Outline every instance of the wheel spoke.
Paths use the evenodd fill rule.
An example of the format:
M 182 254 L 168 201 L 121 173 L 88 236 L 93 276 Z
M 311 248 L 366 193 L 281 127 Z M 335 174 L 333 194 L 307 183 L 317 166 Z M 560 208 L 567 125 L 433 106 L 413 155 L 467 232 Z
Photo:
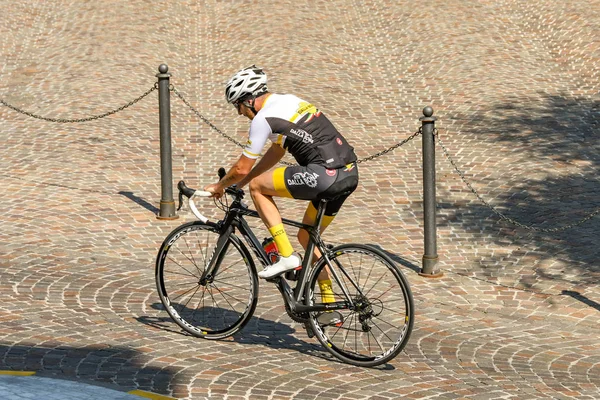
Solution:
M 405 345 L 410 335 L 412 321 L 408 321 L 404 316 L 413 311 L 412 298 L 408 284 L 397 266 L 380 251 L 363 245 L 341 245 L 331 251 L 331 262 L 343 283 L 336 279 L 333 292 L 336 297 L 345 297 L 341 292 L 342 285 L 347 285 L 354 305 L 353 309 L 339 309 L 343 317 L 343 325 L 336 328 L 331 327 L 323 331 L 324 335 L 316 336 L 333 355 L 350 364 L 362 366 L 374 366 L 383 363 L 396 356 Z M 310 290 L 318 292 L 317 282 L 318 276 L 326 266 L 323 264 L 311 275 Z M 311 314 L 312 319 L 316 319 L 316 314 Z M 403 322 L 398 322 L 400 316 Z M 392 340 L 396 335 L 398 340 Z M 328 342 L 334 345 L 329 347 Z
M 200 275 L 201 276 L 202 274 L 193 256 L 193 254 L 186 237 L 184 235 L 183 238 L 185 244 L 187 248 L 189 253 L 190 253 L 190 257 L 188 258 L 196 268 L 198 272 Z M 187 256 L 180 250 L 180 251 L 187 259 Z
M 182 269 L 186 271 L 191 276 L 197 277 L 199 276 L 195 275 L 170 256 L 168 256 L 168 259 L 172 261 L 176 264 Z
M 382 322 L 383 323 L 388 325 L 393 328 L 400 330 L 402 330 L 402 328 L 398 326 L 394 325 L 387 321 L 379 317 L 376 316 L 372 317 Z
M 230 283 L 226 283 L 229 287 L 230 286 L 234 288 L 237 288 L 242 290 L 250 292 L 251 290 L 250 288 L 244 287 L 237 285 L 232 284 Z M 215 279 L 214 278 L 213 283 L 216 282 L 221 283 L 225 283 L 225 282 L 221 280 Z
M 350 330 L 347 330 L 346 333 L 346 335 L 342 344 L 342 349 L 344 348 L 347 341 L 347 339 L 350 333 Z M 352 322 L 355 318 L 354 319 L 355 315 L 352 315 L 351 321 L 350 322 L 350 326 L 352 326 Z
M 364 292 L 364 296 L 367 297 L 368 295 L 377 285 L 384 277 L 383 273 L 381 276 L 372 286 L 365 294 Z
M 198 286 L 196 282 L 196 286 L 173 298 L 172 297 L 172 301 L 176 301 L 177 300 L 188 293 L 196 289 L 196 292 L 200 286 L 199 284 Z M 192 296 L 193 298 L 193 295 Z
M 156 278 L 161 300 L 174 321 L 184 330 L 196 336 L 211 339 L 218 339 L 226 337 L 238 331 L 251 317 L 256 306 L 258 282 L 252 258 L 243 243 L 233 234 L 229 237 L 220 255 L 215 254 L 215 245 L 218 241 L 220 234 L 209 227 L 192 224 L 186 224 L 171 233 L 171 245 L 166 247 L 159 255 Z M 206 273 L 206 267 L 212 262 L 216 272 L 207 286 L 199 284 L 199 276 Z
M 219 268 L 219 272 L 214 276 L 217 276 L 225 272 L 235 265 L 239 265 L 240 262 L 244 260 L 241 257 L 237 260 L 232 262 L 226 267 L 222 269 L 221 270 L 222 266 L 220 267 Z M 227 255 L 226 253 L 225 257 Z
M 235 310 L 235 307 L 232 305 L 231 304 L 225 296 L 227 295 L 228 296 L 232 299 L 240 303 L 242 303 L 242 301 L 240 300 L 228 293 L 224 292 L 215 285 L 213 283 L 212 287 L 214 287 L 221 295 L 227 303 L 231 308 L 233 310 Z
M 187 306 L 191 300 L 197 292 L 199 290 L 200 286 L 199 284 L 196 288 L 196 289 L 193 294 L 192 294 L 188 300 L 183 306 L 183 308 L 187 308 Z M 180 295 L 179 297 L 181 297 Z

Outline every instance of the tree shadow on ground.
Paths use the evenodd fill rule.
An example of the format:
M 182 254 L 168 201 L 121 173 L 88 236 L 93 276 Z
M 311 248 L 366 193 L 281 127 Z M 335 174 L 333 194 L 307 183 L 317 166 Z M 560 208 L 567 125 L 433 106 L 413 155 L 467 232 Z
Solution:
M 63 344 L 52 346 L 20 343 L 16 345 L 0 344 L 0 369 L 18 371 L 35 371 L 36 375 L 71 380 L 75 380 L 125 391 L 138 389 L 166 395 L 173 395 L 171 388 L 175 385 L 174 376 L 181 370 L 177 367 L 153 367 L 148 365 L 143 353 L 128 347 L 116 347 L 104 345 L 92 345 L 81 347 L 73 347 Z
M 560 95 L 541 95 L 533 99 L 516 98 L 514 103 L 500 104 L 469 117 L 474 123 L 472 132 L 477 136 L 484 135 L 486 140 L 493 139 L 502 150 L 509 148 L 514 152 L 524 151 L 527 162 L 543 161 L 543 166 L 553 162 L 558 172 L 549 177 L 524 176 L 505 193 L 495 197 L 492 202 L 499 211 L 520 223 L 544 229 L 561 228 L 583 219 L 600 208 L 600 142 L 600 101 Z M 510 243 L 522 248 L 535 248 L 535 256 L 545 260 L 558 257 L 569 264 L 569 273 L 577 275 L 576 283 L 597 283 L 597 275 L 600 271 L 600 249 L 598 245 L 600 226 L 600 214 L 580 225 L 560 232 L 528 230 L 499 219 L 491 210 L 474 197 L 465 207 L 452 203 L 439 203 L 440 212 L 439 225 L 460 225 L 465 231 L 480 235 L 500 246 Z M 552 279 L 560 277 L 553 272 L 544 277 Z M 496 187 L 508 183 L 500 180 Z M 545 271 L 535 271 L 542 277 Z M 477 181 L 472 181 L 473 186 L 477 189 Z M 514 104 L 527 104 L 517 108 Z M 488 149 L 494 153 L 500 149 Z M 480 193 L 485 200 L 485 193 Z

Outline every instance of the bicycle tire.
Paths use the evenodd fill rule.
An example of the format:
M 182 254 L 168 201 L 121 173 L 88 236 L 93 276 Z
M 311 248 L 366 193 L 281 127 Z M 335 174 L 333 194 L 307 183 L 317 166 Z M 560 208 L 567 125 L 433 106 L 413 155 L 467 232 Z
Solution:
M 378 249 L 363 244 L 345 244 L 333 248 L 328 254 L 332 264 L 340 276 L 356 306 L 354 310 L 347 309 L 337 310 L 343 318 L 337 325 L 321 326 L 318 319 L 323 312 L 309 312 L 310 324 L 320 343 L 334 356 L 343 362 L 362 367 L 372 367 L 388 362 L 399 354 L 409 341 L 414 321 L 414 304 L 409 284 L 403 273 L 387 255 Z M 310 305 L 323 304 L 317 279 L 320 273 L 327 265 L 322 257 L 311 273 L 305 293 L 305 304 Z M 336 301 L 342 301 L 345 297 L 338 282 L 332 277 L 332 288 Z
M 220 234 L 215 226 L 196 221 L 182 225 L 172 231 L 163 242 L 157 256 L 155 278 L 159 297 L 166 311 L 177 325 L 192 335 L 206 339 L 221 339 L 232 335 L 242 329 L 252 316 L 257 304 L 259 284 L 255 264 L 247 248 L 236 235 L 230 234 L 226 245 L 219 258 L 219 270 L 212 281 L 201 283 L 200 277 L 210 258 L 214 257 L 215 244 Z

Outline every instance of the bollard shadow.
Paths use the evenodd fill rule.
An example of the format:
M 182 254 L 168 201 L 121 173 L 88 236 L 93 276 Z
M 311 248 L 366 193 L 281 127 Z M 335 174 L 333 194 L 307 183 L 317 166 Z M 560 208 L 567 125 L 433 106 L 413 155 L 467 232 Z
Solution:
M 74 347 L 66 345 L 25 343 L 14 345 L 0 344 L 0 370 L 25 371 L 35 371 L 37 376 L 78 381 L 124 391 L 139 389 L 169 396 L 173 395 L 172 387 L 177 384 L 176 375 L 180 369 L 169 367 L 154 367 L 147 365 L 150 358 L 132 348 L 97 344 L 80 347 Z
M 567 290 L 563 290 L 561 294 L 569 296 L 595 309 L 599 311 L 600 311 L 600 303 L 597 302 L 590 299 L 585 296 L 581 295 L 579 292 Z
M 132 192 L 128 191 L 119 191 L 118 194 L 119 194 L 126 197 L 141 206 L 155 214 L 159 213 L 160 210 L 156 207 L 142 198 L 139 197 L 133 194 Z
M 377 244 L 368 243 L 367 245 L 375 248 L 383 252 L 395 262 L 399 264 L 412 270 L 417 273 L 421 272 L 421 267 L 416 265 L 413 263 L 390 251 L 386 250 Z
M 493 185 L 505 188 L 505 192 L 491 198 L 481 188 L 484 184 L 468 178 L 473 171 L 463 167 L 467 177 L 485 200 L 489 200 L 497 210 L 519 223 L 545 229 L 553 229 L 571 225 L 584 219 L 600 208 L 600 101 L 560 94 L 554 95 L 540 94 L 535 100 L 516 98 L 514 102 L 499 104 L 468 117 L 473 123 L 471 134 L 493 140 L 497 145 L 497 149 L 489 149 L 490 152 L 512 150 L 508 164 L 520 158 L 535 168 L 535 162 L 554 168 L 547 171 L 540 168 L 530 175 L 508 176 Z M 457 226 L 484 241 L 492 240 L 498 248 L 509 244 L 533 257 L 538 263 L 532 266 L 522 265 L 513 268 L 533 268 L 533 273 L 519 279 L 525 287 L 537 280 L 561 280 L 571 283 L 597 284 L 600 273 L 600 248 L 597 237 L 600 230 L 600 213 L 580 225 L 561 231 L 532 231 L 502 220 L 473 195 L 471 200 L 454 203 L 439 202 L 439 226 Z M 507 262 L 513 262 L 504 255 L 493 255 L 481 261 L 485 273 L 492 275 L 507 267 Z M 551 261 L 549 266 L 538 267 L 544 259 Z M 441 154 L 441 162 L 448 162 Z M 459 147 L 450 152 L 456 154 Z M 557 264 L 568 265 L 567 269 Z
M 297 324 L 300 328 L 296 330 L 288 324 L 265 319 L 260 317 L 252 316 L 248 322 L 241 331 L 228 338 L 222 339 L 223 342 L 232 341 L 240 344 L 251 345 L 260 345 L 275 349 L 293 350 L 309 356 L 332 362 L 343 363 L 326 351 L 316 339 L 309 339 L 301 325 Z M 142 316 L 135 319 L 142 323 L 158 329 L 187 336 L 193 336 L 179 328 L 169 316 L 161 317 L 154 317 Z M 228 320 L 235 320 L 239 318 L 240 313 L 229 310 L 218 309 L 219 319 Z M 372 369 L 391 370 L 395 369 L 390 363 Z M 150 307 L 160 310 L 164 310 L 162 303 L 154 303 Z M 299 339 L 298 334 L 314 342 L 309 342 Z

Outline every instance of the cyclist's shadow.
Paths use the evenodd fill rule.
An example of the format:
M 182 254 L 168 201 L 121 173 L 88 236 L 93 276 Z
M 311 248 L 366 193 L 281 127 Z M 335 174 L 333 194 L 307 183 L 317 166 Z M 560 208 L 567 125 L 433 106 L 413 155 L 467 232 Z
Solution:
M 261 345 L 277 349 L 291 349 L 309 355 L 330 361 L 339 361 L 325 351 L 315 339 L 309 339 L 300 324 L 295 323 L 298 329 L 295 329 L 291 326 L 292 322 L 286 323 L 277 322 L 253 316 L 244 328 L 239 332 L 223 341 L 231 341 L 246 345 Z M 152 327 L 159 329 L 192 337 L 193 336 L 182 330 L 176 325 L 168 315 L 156 317 L 144 316 L 135 318 L 140 322 Z M 237 320 L 240 314 L 234 311 L 219 309 L 219 316 L 228 320 Z M 164 310 L 162 303 L 155 303 L 150 306 L 158 310 Z M 313 342 L 302 340 L 304 338 Z

